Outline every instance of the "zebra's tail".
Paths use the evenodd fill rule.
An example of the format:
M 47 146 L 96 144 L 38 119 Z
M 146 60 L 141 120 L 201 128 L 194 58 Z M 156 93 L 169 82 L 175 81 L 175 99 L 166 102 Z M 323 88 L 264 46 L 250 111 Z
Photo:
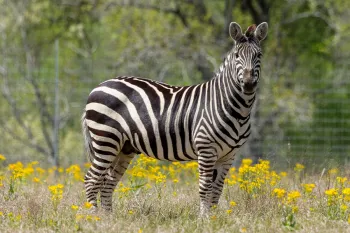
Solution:
M 93 149 L 91 136 L 88 129 L 86 122 L 86 112 L 84 109 L 84 112 L 82 116 L 82 128 L 84 139 L 85 148 L 88 154 L 89 161 L 92 162 L 94 157 L 93 155 L 94 155 Z

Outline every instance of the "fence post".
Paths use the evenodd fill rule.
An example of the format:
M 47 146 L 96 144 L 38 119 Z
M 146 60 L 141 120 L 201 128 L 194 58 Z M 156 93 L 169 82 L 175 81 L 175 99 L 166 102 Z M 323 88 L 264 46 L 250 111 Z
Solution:
M 55 90 L 54 115 L 53 136 L 54 161 L 54 165 L 58 168 L 59 164 L 59 120 L 60 122 L 59 115 L 59 41 L 57 38 L 55 41 Z

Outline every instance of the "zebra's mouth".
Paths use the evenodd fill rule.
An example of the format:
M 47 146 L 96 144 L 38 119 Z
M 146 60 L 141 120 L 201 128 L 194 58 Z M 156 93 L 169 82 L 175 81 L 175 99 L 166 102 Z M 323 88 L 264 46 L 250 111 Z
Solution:
M 243 83 L 242 86 L 242 91 L 243 93 L 248 95 L 251 94 L 255 93 L 255 91 L 257 87 L 257 83 L 255 82 L 250 82 L 246 83 Z

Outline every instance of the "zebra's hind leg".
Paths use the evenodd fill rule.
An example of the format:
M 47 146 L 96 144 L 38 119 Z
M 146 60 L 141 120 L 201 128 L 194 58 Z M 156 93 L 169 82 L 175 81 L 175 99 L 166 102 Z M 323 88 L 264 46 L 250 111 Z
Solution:
M 109 147 L 100 145 L 96 143 L 93 143 L 94 148 L 93 157 L 92 163 L 84 179 L 85 183 L 86 195 L 87 201 L 93 205 L 93 210 L 97 210 L 97 196 L 99 192 L 100 192 L 104 182 L 103 182 L 106 175 L 108 171 L 111 166 L 116 160 L 117 156 L 120 151 L 115 149 L 110 146 Z
M 116 186 L 121 179 L 128 167 L 131 161 L 135 156 L 137 154 L 133 153 L 129 154 L 125 154 L 122 152 L 120 152 L 110 168 L 108 170 L 104 178 L 103 183 L 101 189 L 101 196 L 100 194 L 101 202 L 101 208 L 107 211 L 112 211 L 112 200 L 113 192 Z
M 213 187 L 211 197 L 211 206 L 216 205 L 218 204 L 220 197 L 221 196 L 224 184 L 224 181 L 229 170 L 232 165 L 232 160 L 231 159 L 227 161 L 217 161 L 217 163 L 215 165 L 213 174 L 212 187 Z
M 107 168 L 105 168 L 95 165 L 95 160 L 94 160 L 88 171 L 85 176 L 84 179 L 86 193 L 86 197 L 87 201 L 93 205 L 92 210 L 95 211 L 97 210 L 97 196 L 99 192 L 103 182 L 104 174 L 106 172 Z M 98 168 L 95 167 L 97 166 Z

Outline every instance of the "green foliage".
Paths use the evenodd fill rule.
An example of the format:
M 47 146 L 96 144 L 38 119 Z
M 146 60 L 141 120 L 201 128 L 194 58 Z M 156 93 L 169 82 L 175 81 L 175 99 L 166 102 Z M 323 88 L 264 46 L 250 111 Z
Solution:
M 225 30 L 227 17 L 226 13 L 228 1 L 131 1 L 79 0 L 72 2 L 61 0 L 38 0 L 12 1 L 0 0 L 2 18 L 0 24 L 0 75 L 1 93 L 7 90 L 13 100 L 12 104 L 7 98 L 0 98 L 0 124 L 9 124 L 0 140 L 0 152 L 16 155 L 24 143 L 26 156 L 43 158 L 51 153 L 43 128 L 52 136 L 54 92 L 55 64 L 59 60 L 60 115 L 61 123 L 60 136 L 61 162 L 68 163 L 84 158 L 80 133 L 80 118 L 85 101 L 91 89 L 104 80 L 120 75 L 142 76 L 176 85 L 191 85 L 208 80 L 218 68 L 223 57 L 234 44 Z M 262 0 L 258 1 L 234 1 L 232 10 L 227 18 L 239 22 L 244 30 L 258 18 L 267 20 L 269 24 L 269 34 L 267 40 L 263 42 L 264 58 L 262 70 L 263 74 L 255 129 L 263 145 L 261 154 L 273 154 L 282 160 L 301 156 L 313 159 L 330 155 L 336 159 L 349 158 L 350 133 L 349 112 L 347 105 L 350 89 L 347 78 L 350 43 L 350 28 L 348 23 L 350 4 L 339 0 L 274 1 Z M 15 117 L 14 105 L 25 126 L 32 130 L 32 135 L 28 135 Z M 41 145 L 48 153 L 40 153 L 22 140 L 34 145 Z M 59 38 L 59 54 L 55 53 L 54 42 Z M 44 109 L 47 117 L 40 118 Z M 263 7 L 262 3 L 268 6 L 268 11 Z M 23 140 L 13 139 L 19 135 Z

